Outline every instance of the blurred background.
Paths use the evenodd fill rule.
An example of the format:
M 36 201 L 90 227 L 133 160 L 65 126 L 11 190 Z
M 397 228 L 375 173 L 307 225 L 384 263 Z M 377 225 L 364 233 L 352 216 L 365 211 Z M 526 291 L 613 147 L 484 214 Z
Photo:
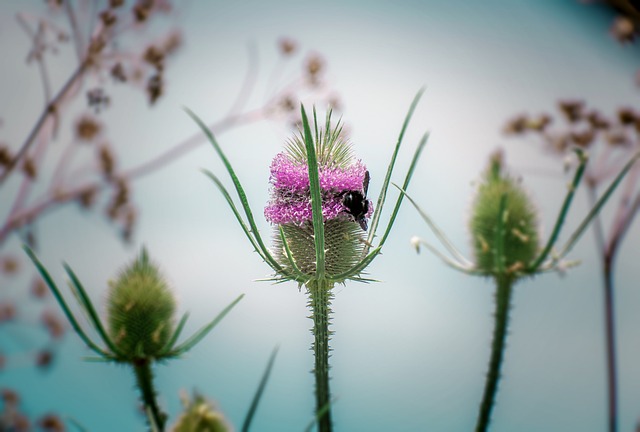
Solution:
M 412 196 L 468 256 L 471 252 L 467 226 L 474 187 L 492 151 L 501 148 L 512 173 L 521 177 L 537 206 L 545 239 L 553 225 L 571 177 L 565 165 L 568 146 L 583 145 L 599 158 L 589 172 L 592 190 L 601 192 L 633 149 L 637 149 L 638 47 L 634 43 L 638 18 L 621 4 L 568 1 L 278 1 L 33 1 L 8 0 L 0 4 L 0 316 L 0 382 L 4 420 L 19 411 L 35 427 L 52 414 L 67 422 L 69 416 L 92 431 L 145 430 L 129 368 L 84 361 L 90 354 L 66 322 L 21 249 L 23 242 L 31 243 L 60 286 L 67 288 L 61 262 L 70 263 L 96 303 L 102 306 L 108 281 L 145 246 L 164 271 L 178 298 L 181 312 L 191 312 L 184 335 L 199 328 L 243 292 L 246 297 L 190 355 L 156 368 L 160 401 L 174 421 L 181 409 L 179 391 L 196 389 L 210 398 L 239 429 L 273 347 L 281 347 L 253 426 L 256 431 L 301 431 L 312 420 L 314 409 L 310 322 L 305 293 L 292 283 L 277 285 L 256 281 L 271 274 L 251 248 L 220 193 L 200 169 L 209 169 L 231 186 L 223 165 L 182 109 L 187 106 L 210 124 L 244 186 L 264 238 L 273 230 L 261 216 L 268 197 L 269 164 L 295 128 L 300 102 L 323 111 L 331 104 L 342 117 L 358 155 L 371 171 L 370 196 L 376 199 L 409 103 L 421 87 L 427 88 L 407 131 L 394 178 L 400 183 L 419 138 L 427 131 L 432 133 L 409 190 Z M 386 248 L 368 271 L 379 282 L 335 287 L 331 368 L 335 427 L 341 431 L 472 430 L 483 388 L 493 325 L 493 283 L 454 272 L 425 250 L 418 255 L 408 242 L 414 234 L 434 241 L 417 212 L 408 203 L 402 209 Z M 603 431 L 607 424 L 601 247 L 590 229 L 569 256 L 583 263 L 562 275 L 546 274 L 516 285 L 507 351 L 492 426 L 493 431 Z M 631 221 L 618 247 L 615 276 L 620 431 L 633 431 L 640 418 L 640 289 L 638 264 L 640 227 Z M 577 195 L 560 240 L 566 240 L 590 208 L 584 185 Z M 601 215 L 607 237 L 614 231 L 623 188 Z M 638 184 L 627 183 L 633 197 Z

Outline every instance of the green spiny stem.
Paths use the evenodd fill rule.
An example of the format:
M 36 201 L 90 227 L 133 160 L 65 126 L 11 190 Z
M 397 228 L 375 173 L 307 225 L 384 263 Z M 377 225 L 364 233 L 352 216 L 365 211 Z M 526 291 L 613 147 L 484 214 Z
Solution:
M 332 297 L 332 284 L 324 279 L 311 281 L 307 286 L 310 298 L 309 305 L 312 310 L 313 328 L 314 340 L 313 349 L 315 357 L 315 363 L 314 372 L 316 384 L 316 412 L 324 411 L 324 413 L 318 420 L 318 428 L 319 432 L 328 432 L 332 431 L 331 411 L 329 406 L 331 397 L 329 383 L 329 341 L 331 332 L 329 330 L 330 314 L 331 312 L 330 305 Z
M 167 415 L 161 411 L 157 403 L 156 394 L 153 383 L 153 375 L 151 361 L 150 359 L 137 359 L 133 365 L 136 378 L 136 383 L 140 391 L 143 404 L 150 415 L 158 431 L 164 432 Z M 152 426 L 150 430 L 154 430 Z
M 509 312 L 514 279 L 506 275 L 497 275 L 495 279 L 496 281 L 496 298 L 495 323 L 491 354 L 484 392 L 476 425 L 476 432 L 484 432 L 488 429 L 494 404 L 499 382 L 501 366 L 504 355 L 506 338 L 508 328 Z

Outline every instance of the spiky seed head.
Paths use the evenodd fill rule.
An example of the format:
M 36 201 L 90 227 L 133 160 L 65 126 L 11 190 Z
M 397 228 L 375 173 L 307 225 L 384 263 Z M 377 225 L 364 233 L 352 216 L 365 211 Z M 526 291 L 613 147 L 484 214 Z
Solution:
M 489 165 L 479 186 L 473 207 L 470 227 L 477 268 L 488 274 L 495 275 L 498 267 L 496 260 L 496 251 L 503 250 L 502 256 L 498 257 L 502 262 L 502 268 L 516 275 L 535 259 L 539 246 L 539 239 L 536 209 L 519 182 L 504 172 L 502 152 L 496 152 L 491 156 Z M 506 206 L 502 215 L 503 219 L 502 224 L 503 229 L 502 244 L 498 244 L 499 238 L 496 234 L 499 224 L 501 200 L 504 196 Z
M 227 432 L 232 430 L 227 422 L 221 412 L 217 411 L 211 402 L 198 393 L 194 393 L 193 399 L 189 399 L 188 395 L 184 394 L 182 400 L 184 410 L 171 430 L 174 432 L 193 432 L 197 431 L 208 432 Z
M 176 302 L 174 297 L 159 270 L 149 259 L 147 252 L 143 249 L 139 257 L 121 272 L 115 281 L 110 282 L 107 302 L 108 330 L 111 338 L 126 360 L 156 358 L 167 344 L 174 330 Z
M 361 259 L 365 244 L 364 232 L 359 223 L 371 217 L 374 205 L 366 197 L 367 168 L 361 161 L 354 158 L 351 144 L 344 136 L 340 122 L 334 126 L 330 125 L 331 112 L 328 112 L 325 129 L 319 131 L 313 140 L 317 156 L 325 239 L 325 273 L 330 277 L 346 272 Z M 287 243 L 296 266 L 306 275 L 313 279 L 316 269 L 316 257 L 306 149 L 303 133 L 299 133 L 286 143 L 285 151 L 276 155 L 271 165 L 271 199 L 264 211 L 266 219 L 275 225 L 274 246 L 274 256 L 283 267 L 288 270 L 293 267 L 288 258 L 278 227 L 283 229 Z M 362 212 L 356 214 L 345 205 L 345 195 L 349 192 L 358 192 Z M 314 124 L 316 132 L 321 128 Z

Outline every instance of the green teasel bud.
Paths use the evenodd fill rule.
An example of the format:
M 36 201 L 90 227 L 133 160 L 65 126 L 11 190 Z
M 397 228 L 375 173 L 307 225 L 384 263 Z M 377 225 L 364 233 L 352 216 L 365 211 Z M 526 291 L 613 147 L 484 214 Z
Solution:
M 194 397 L 191 401 L 186 393 L 181 396 L 184 410 L 171 430 L 174 432 L 227 432 L 232 430 L 221 412 L 217 411 L 211 402 L 198 393 L 194 393 Z
M 169 342 L 173 332 L 176 304 L 175 299 L 159 270 L 149 259 L 147 252 L 143 249 L 139 257 L 128 267 L 123 270 L 115 281 L 111 281 L 107 301 L 107 312 L 110 337 L 126 360 L 146 359 L 158 357 Z
M 539 236 L 536 209 L 519 182 L 504 172 L 502 152 L 498 151 L 491 156 L 489 165 L 479 186 L 473 207 L 470 227 L 477 268 L 488 274 L 495 275 L 502 272 L 506 273 L 517 274 L 526 268 L 535 259 L 539 246 Z M 497 232 L 501 228 L 502 233 Z

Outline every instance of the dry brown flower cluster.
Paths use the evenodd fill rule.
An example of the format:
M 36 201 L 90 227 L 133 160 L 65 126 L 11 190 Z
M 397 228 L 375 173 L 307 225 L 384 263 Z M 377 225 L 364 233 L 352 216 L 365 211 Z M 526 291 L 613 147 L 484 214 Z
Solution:
M 595 0 L 594 2 L 603 4 L 614 12 L 614 16 L 613 21 L 610 27 L 610 33 L 613 38 L 623 45 L 630 45 L 634 44 L 640 34 L 640 9 L 637 3 L 631 0 Z M 640 70 L 637 70 L 635 79 L 636 84 L 640 86 Z

